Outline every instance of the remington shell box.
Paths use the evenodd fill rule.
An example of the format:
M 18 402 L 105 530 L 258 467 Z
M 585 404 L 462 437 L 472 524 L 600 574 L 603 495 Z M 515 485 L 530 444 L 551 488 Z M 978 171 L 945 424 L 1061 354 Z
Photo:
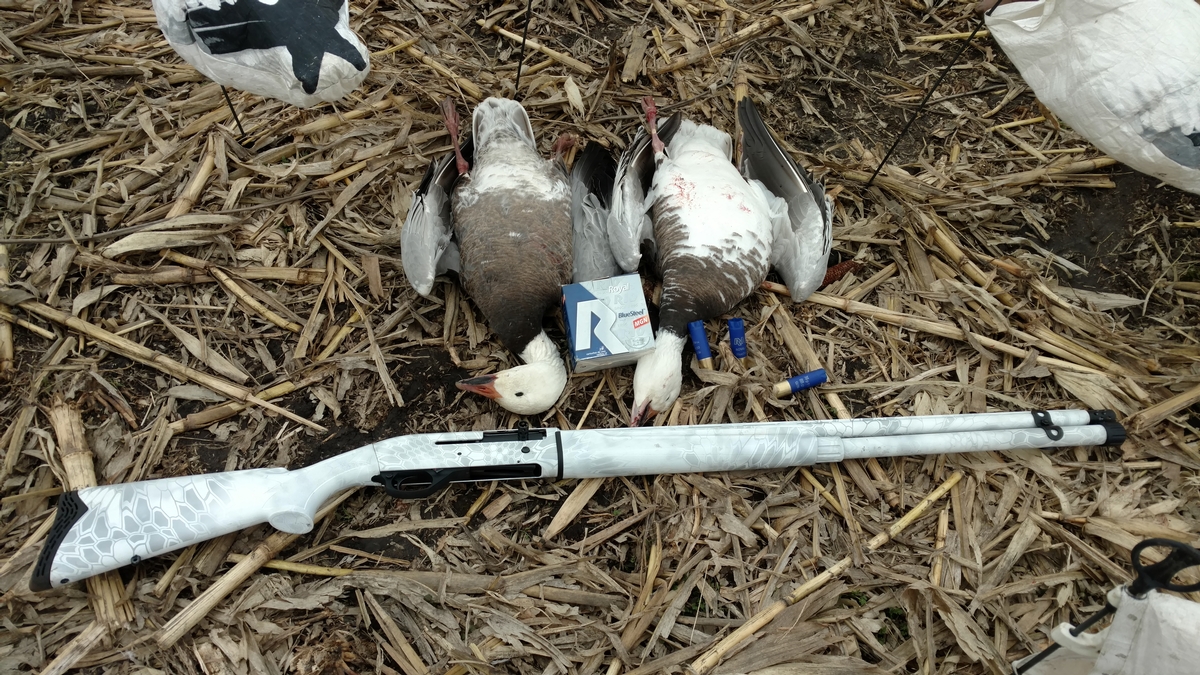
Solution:
M 654 339 L 640 278 L 636 273 L 563 286 L 563 304 L 574 372 L 586 372 L 632 364 L 654 348 Z

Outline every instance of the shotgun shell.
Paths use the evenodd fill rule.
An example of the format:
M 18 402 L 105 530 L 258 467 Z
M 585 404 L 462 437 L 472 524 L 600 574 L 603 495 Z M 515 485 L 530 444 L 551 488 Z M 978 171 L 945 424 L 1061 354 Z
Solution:
M 704 324 L 702 320 L 699 320 L 688 323 L 688 329 L 698 362 L 701 368 L 711 370 L 713 369 L 713 361 L 707 338 Z
M 747 355 L 747 348 L 745 336 L 744 322 L 742 318 L 729 318 L 728 322 L 731 350 L 733 354 L 739 361 L 745 359 Z
M 774 385 L 773 392 L 776 398 L 782 398 L 819 385 L 827 382 L 827 375 L 825 369 L 819 369 L 799 375 L 790 378 Z

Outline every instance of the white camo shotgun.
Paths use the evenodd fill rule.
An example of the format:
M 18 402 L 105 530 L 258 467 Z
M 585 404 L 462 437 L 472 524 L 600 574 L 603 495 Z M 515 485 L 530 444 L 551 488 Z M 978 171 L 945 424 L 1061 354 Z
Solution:
M 1101 445 L 1120 446 L 1126 435 L 1112 411 L 1063 410 L 955 415 L 581 430 L 532 429 L 523 423 L 513 430 L 420 434 L 382 440 L 297 470 L 270 468 L 176 477 L 83 489 L 64 493 L 29 585 L 35 592 L 57 587 L 264 522 L 287 533 L 308 533 L 321 504 L 345 489 L 358 486 L 381 486 L 393 497 L 411 499 L 427 497 L 456 482 L 532 479 L 568 479 L 701 472 L 768 470 L 862 458 Z

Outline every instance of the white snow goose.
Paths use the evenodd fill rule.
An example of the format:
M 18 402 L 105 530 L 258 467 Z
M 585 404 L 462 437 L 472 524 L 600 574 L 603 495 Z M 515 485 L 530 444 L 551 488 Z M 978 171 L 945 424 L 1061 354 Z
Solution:
M 347 0 L 153 0 L 153 6 L 160 27 L 172 48 L 185 60 L 206 76 L 220 84 L 256 94 L 276 98 L 300 107 L 308 107 L 342 98 L 360 85 L 369 73 L 369 54 L 364 44 L 350 28 Z
M 419 294 L 429 296 L 436 275 L 452 269 L 504 347 L 518 355 L 524 364 L 493 374 L 459 381 L 458 388 L 488 397 L 511 412 L 526 415 L 542 413 L 555 404 L 567 383 L 566 367 L 558 349 L 542 328 L 543 315 L 561 303 L 561 285 L 571 282 L 573 266 L 572 189 L 561 156 L 573 139 L 564 133 L 554 145 L 554 157 L 547 161 L 538 152 L 528 114 L 518 102 L 491 97 L 480 104 L 473 113 L 471 138 L 460 147 L 458 140 L 459 120 L 452 101 L 443 102 L 442 111 L 455 150 L 432 163 L 415 195 L 401 235 L 402 262 L 406 276 Z M 598 200 L 580 197 L 577 211 L 595 221 L 592 210 L 603 206 Z M 579 190 L 596 181 L 591 174 L 580 174 L 574 182 Z M 603 171 L 603 156 L 598 154 L 585 165 Z
M 739 101 L 738 117 L 743 133 L 743 158 L 740 172 L 733 164 L 731 136 L 710 126 L 672 118 L 663 125 L 669 136 L 661 139 L 656 127 L 657 111 L 651 96 L 643 100 L 649 136 L 641 129 L 618 165 L 608 232 L 615 257 L 626 272 L 637 269 L 643 244 L 649 243 L 656 269 L 663 281 L 655 351 L 639 359 L 634 376 L 634 404 L 630 424 L 635 426 L 668 409 L 679 395 L 682 381 L 681 364 L 688 323 L 724 314 L 757 289 L 772 265 L 780 273 L 796 302 L 805 300 L 823 280 L 832 241 L 832 211 L 823 191 L 776 142 L 749 98 Z

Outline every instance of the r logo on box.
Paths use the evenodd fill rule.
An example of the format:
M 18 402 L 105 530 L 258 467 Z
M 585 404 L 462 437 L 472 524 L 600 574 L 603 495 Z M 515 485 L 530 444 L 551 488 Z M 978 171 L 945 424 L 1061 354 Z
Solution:
M 611 353 L 623 353 L 627 350 L 611 329 L 617 318 L 614 311 L 598 299 L 579 302 L 576 307 L 577 317 L 577 325 L 582 328 L 576 332 L 574 350 L 579 351 L 592 349 L 592 334 Z M 592 327 L 592 317 L 597 319 L 596 325 Z

